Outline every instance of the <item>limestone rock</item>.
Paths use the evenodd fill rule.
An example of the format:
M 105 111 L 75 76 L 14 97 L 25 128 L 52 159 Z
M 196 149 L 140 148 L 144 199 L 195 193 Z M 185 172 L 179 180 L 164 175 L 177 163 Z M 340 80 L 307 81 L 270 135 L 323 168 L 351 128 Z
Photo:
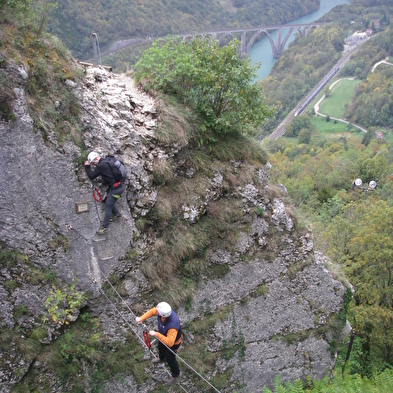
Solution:
M 92 242 L 93 237 L 104 215 L 103 205 L 94 201 L 91 185 L 82 167 L 74 162 L 81 157 L 81 149 L 70 142 L 60 143 L 52 132 L 45 143 L 35 130 L 25 102 L 25 76 L 14 64 L 9 71 L 10 77 L 15 79 L 14 123 L 0 123 L 0 160 L 3 166 L 0 172 L 2 211 L 0 218 L 0 237 L 7 246 L 26 254 L 31 265 L 38 269 L 54 270 L 59 278 L 70 284 L 77 278 L 77 290 L 94 294 L 88 305 L 92 313 L 98 316 L 107 340 L 122 344 L 131 326 L 114 313 L 113 306 L 100 296 L 102 288 L 110 274 L 122 277 L 120 284 L 125 299 L 121 309 L 126 321 L 133 321 L 132 306 L 147 307 L 146 298 L 153 290 L 140 265 L 163 239 L 156 239 L 153 233 L 140 234 L 134 222 L 139 219 L 147 220 L 159 197 L 160 190 L 153 183 L 153 160 L 170 160 L 176 175 L 190 181 L 200 176 L 195 169 L 184 167 L 187 148 L 181 145 L 161 146 L 155 138 L 155 129 L 159 121 L 155 100 L 136 87 L 128 75 L 115 75 L 100 67 L 88 67 L 83 85 L 66 82 L 79 98 L 82 109 L 83 142 L 87 149 L 119 157 L 128 167 L 127 189 L 118 203 L 123 218 L 112 223 L 106 241 Z M 217 352 L 216 370 L 207 370 L 208 377 L 227 370 L 234 370 L 223 392 L 233 392 L 235 385 L 245 384 L 239 393 L 262 391 L 263 384 L 272 386 L 275 375 L 280 373 L 284 380 L 292 381 L 297 378 L 320 378 L 332 369 L 334 362 L 328 347 L 332 331 L 319 335 L 315 332 L 341 309 L 344 288 L 324 267 L 324 257 L 314 252 L 311 232 L 299 235 L 282 199 L 268 196 L 270 163 L 255 171 L 255 183 L 247 182 L 226 194 L 222 169 L 211 173 L 204 180 L 204 188 L 197 194 L 193 189 L 181 208 L 186 225 L 195 224 L 221 199 L 227 198 L 228 205 L 235 201 L 237 221 L 230 224 L 239 229 L 230 244 L 201 250 L 205 255 L 205 264 L 187 307 L 180 307 L 177 311 L 183 326 L 219 311 L 224 315 L 215 322 L 205 339 L 208 350 Z M 45 301 L 51 286 L 46 282 L 39 288 L 29 283 L 27 267 L 22 265 L 16 270 L 0 267 L 0 328 L 14 329 L 16 325 L 27 332 L 42 325 L 39 317 L 45 312 Z M 6 393 L 30 366 L 47 374 L 46 365 L 18 355 L 15 343 L 10 343 L 6 350 L 0 349 L 0 379 Z M 140 385 L 129 375 L 109 381 L 102 387 L 103 391 L 148 392 L 158 388 L 156 380 L 162 379 L 161 372 L 147 368 L 152 377 Z M 60 333 L 56 324 L 46 324 L 48 335 L 42 341 L 49 345 Z M 229 342 L 243 348 L 228 360 L 220 355 Z M 52 392 L 61 391 L 61 383 L 55 375 L 50 375 Z M 230 161 L 232 173 L 236 177 L 241 171 L 242 162 Z M 185 378 L 188 392 L 200 392 L 200 386 Z M 192 343 L 198 333 L 184 329 L 185 342 Z M 76 212 L 77 203 L 88 203 L 89 209 L 81 214 Z M 104 194 L 106 188 L 96 181 L 97 188 Z M 12 281 L 19 283 L 16 290 L 8 291 L 13 285 Z M 90 377 L 86 368 L 86 387 Z M 15 318 L 15 308 L 21 312 Z

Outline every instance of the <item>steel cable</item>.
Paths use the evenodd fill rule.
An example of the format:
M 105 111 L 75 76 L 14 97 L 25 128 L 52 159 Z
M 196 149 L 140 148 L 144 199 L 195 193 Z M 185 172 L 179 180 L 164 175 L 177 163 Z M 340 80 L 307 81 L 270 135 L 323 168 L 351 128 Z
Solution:
M 183 359 L 175 352 L 164 343 L 157 337 L 155 338 L 163 345 L 175 356 L 192 371 L 208 384 L 215 392 L 222 393 L 218 389 L 213 386 L 210 382 L 199 373 Z M 125 305 L 134 318 L 135 320 L 136 316 L 125 301 L 114 287 L 107 277 L 104 274 L 100 267 L 99 270 L 103 277 L 104 281 L 108 282 L 110 286 L 119 298 Z M 120 314 L 122 318 L 142 343 L 144 347 L 148 348 L 146 344 L 138 334 L 132 327 L 126 319 L 116 307 L 114 304 L 103 291 L 100 287 L 100 290 L 108 300 L 116 309 L 116 311 Z M 150 353 L 155 357 L 157 356 L 150 349 Z M 185 389 L 181 385 L 177 385 L 183 389 Z M 146 329 L 147 325 L 142 324 Z

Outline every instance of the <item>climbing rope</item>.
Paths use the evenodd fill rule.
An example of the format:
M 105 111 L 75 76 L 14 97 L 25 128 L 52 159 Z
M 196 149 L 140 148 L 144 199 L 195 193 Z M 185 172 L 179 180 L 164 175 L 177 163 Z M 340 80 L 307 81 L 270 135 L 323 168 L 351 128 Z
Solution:
M 222 393 L 218 389 L 213 386 L 210 382 L 199 373 L 175 352 L 164 343 L 156 337 L 158 341 L 168 349 L 173 355 L 204 381 L 213 389 L 218 393 Z M 114 304 L 104 292 L 101 287 L 100 290 L 116 310 L 122 318 L 142 343 L 142 345 L 146 347 L 155 358 L 157 356 L 152 352 L 151 347 L 150 339 L 149 338 L 150 348 L 144 339 L 142 339 L 129 323 L 126 318 L 122 315 L 121 311 L 118 310 Z M 102 271 L 99 266 L 99 270 L 102 275 L 104 279 L 110 286 L 118 297 L 124 304 L 135 320 L 136 316 L 125 301 L 114 287 L 109 280 Z M 142 324 L 143 328 L 147 329 L 146 325 Z M 177 385 L 186 391 L 180 384 Z M 146 331 L 144 331 L 143 338 L 145 335 Z
M 102 195 L 100 193 L 98 189 L 95 185 L 92 186 L 93 190 L 93 197 L 95 201 L 99 203 L 103 201 Z

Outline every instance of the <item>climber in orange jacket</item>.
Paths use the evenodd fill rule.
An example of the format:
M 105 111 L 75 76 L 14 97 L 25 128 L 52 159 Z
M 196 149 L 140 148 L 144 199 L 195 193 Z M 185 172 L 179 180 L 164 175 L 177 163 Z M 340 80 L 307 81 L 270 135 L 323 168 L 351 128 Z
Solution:
M 172 377 L 166 384 L 171 385 L 177 383 L 180 373 L 179 367 L 176 358 L 175 354 L 180 346 L 182 338 L 182 333 L 179 319 L 176 314 L 171 308 L 169 304 L 165 302 L 161 302 L 157 306 L 152 308 L 140 317 L 136 317 L 135 321 L 139 324 L 151 317 L 157 316 L 158 332 L 153 330 L 149 331 L 149 335 L 154 336 L 158 339 L 158 344 L 159 358 L 155 358 L 152 362 L 153 364 L 157 364 L 161 362 L 167 362 L 170 368 Z

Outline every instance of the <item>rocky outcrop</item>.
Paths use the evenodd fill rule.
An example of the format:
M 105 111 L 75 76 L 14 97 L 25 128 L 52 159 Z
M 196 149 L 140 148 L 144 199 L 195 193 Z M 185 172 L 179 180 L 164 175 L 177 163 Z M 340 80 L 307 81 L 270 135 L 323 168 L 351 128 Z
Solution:
M 1 200 L 0 237 L 8 247 L 24 253 L 34 269 L 55 271 L 60 278 L 70 284 L 77 278 L 79 290 L 95 295 L 88 305 L 98 317 L 108 339 L 117 341 L 130 327 L 120 318 L 116 318 L 100 292 L 106 277 L 115 272 L 120 276 L 128 275 L 123 283 L 124 293 L 128 305 L 139 304 L 148 308 L 143 295 L 149 291 L 149 282 L 139 268 L 140 261 L 148 255 L 155 238 L 140 234 L 135 225 L 135 220 L 148 214 L 155 205 L 160 191 L 153 183 L 154 159 L 170 160 L 182 147 L 161 146 L 155 138 L 154 130 L 160 119 L 154 99 L 137 89 L 129 75 L 115 75 L 100 68 L 87 68 L 83 86 L 67 82 L 81 102 L 82 111 L 83 141 L 88 150 L 94 149 L 102 155 L 110 154 L 119 157 L 128 167 L 127 190 L 119 203 L 123 219 L 110 225 L 111 230 L 105 242 L 95 243 L 92 239 L 103 215 L 102 207 L 94 201 L 91 185 L 82 167 L 74 161 L 81 156 L 80 148 L 70 143 L 60 143 L 54 134 L 45 142 L 40 134 L 36 133 L 25 104 L 23 75 L 14 70 L 16 102 L 14 106 L 15 123 L 0 123 Z M 241 202 L 236 205 L 248 225 L 239 225 L 239 233 L 230 250 L 212 246 L 206 253 L 207 267 L 187 307 L 179 307 L 178 314 L 184 326 L 222 310 L 225 316 L 213 323 L 211 335 L 206 337 L 206 350 L 221 353 L 230 342 L 239 348 L 228 358 L 217 355 L 216 369 L 207 372 L 207 378 L 232 370 L 228 384 L 222 391 L 252 392 L 262 391 L 263 385 L 272 386 L 276 374 L 289 381 L 299 378 L 321 378 L 335 365 L 328 346 L 334 331 L 328 324 L 341 308 L 344 289 L 323 267 L 322 256 L 313 252 L 312 232 L 299 233 L 295 229 L 296 223 L 284 202 L 285 191 L 269 194 L 271 187 L 268 180 L 269 165 L 255 170 L 255 179 L 235 188 L 231 194 L 225 194 L 224 173 L 216 170 L 207 181 L 208 186 L 202 195 L 190 195 L 187 202 L 182 205 L 183 219 L 189 225 L 195 225 L 205 213 L 210 203 L 225 198 Z M 30 330 L 41 325 L 40 321 L 30 317 L 44 314 L 44 302 L 51 286 L 42 284 L 40 291 L 23 280 L 16 290 L 4 290 L 6 281 L 29 273 L 2 265 L 0 273 L 0 326 L 13 329 L 17 326 Z M 33 363 L 34 359 L 21 359 L 10 346 L 8 352 L 0 352 L 0 378 L 5 393 Z M 139 385 L 129 374 L 123 380 L 109 381 L 103 390 L 110 392 L 116 382 L 116 391 L 149 392 L 157 383 L 159 371 L 152 372 L 153 379 Z M 24 305 L 26 318 L 23 323 L 12 315 L 17 305 Z M 48 326 L 47 342 L 60 333 L 53 324 Z M 198 392 L 200 388 L 185 376 L 188 392 Z M 185 341 L 191 346 L 196 332 L 185 330 Z M 222 267 L 221 274 L 209 276 L 209 267 Z M 75 206 L 88 203 L 89 209 L 78 214 Z M 192 178 L 196 173 L 192 167 L 184 171 L 185 178 Z M 242 163 L 232 161 L 231 166 L 236 173 Z M 54 391 L 62 390 L 53 375 Z M 136 258 L 126 257 L 132 248 Z M 130 320 L 134 317 L 125 309 Z M 172 162 L 174 172 L 180 173 Z M 103 194 L 105 188 L 97 184 Z

